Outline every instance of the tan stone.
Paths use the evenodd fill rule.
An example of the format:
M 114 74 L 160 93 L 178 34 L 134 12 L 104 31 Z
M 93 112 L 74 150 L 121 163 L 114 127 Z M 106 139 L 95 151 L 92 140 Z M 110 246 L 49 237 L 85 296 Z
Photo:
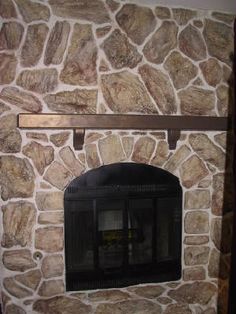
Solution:
M 161 295 L 162 295 L 165 290 L 162 286 L 158 285 L 147 285 L 149 286 L 145 286 L 139 287 L 129 288 L 129 292 L 130 291 L 144 298 L 151 299 L 155 299 Z
M 69 131 L 65 131 L 63 132 L 52 134 L 50 136 L 50 140 L 56 147 L 60 147 L 65 145 L 65 144 L 69 138 L 70 137 L 70 133 Z
M 99 67 L 99 71 L 104 72 L 106 72 L 110 70 L 110 68 L 106 61 L 103 59 L 100 61 Z
M 61 158 L 67 167 L 75 177 L 80 176 L 84 169 L 84 167 L 75 156 L 73 151 L 72 150 L 69 146 L 65 146 L 67 147 L 63 147 L 59 152 L 59 154 Z
M 214 135 L 214 140 L 224 149 L 226 149 L 227 141 L 227 133 L 225 132 L 222 133 Z
M 70 30 L 70 26 L 68 22 L 64 21 L 57 21 L 54 25 L 51 31 L 50 35 L 48 39 L 44 57 L 44 63 L 45 65 L 56 64 L 60 64 L 62 61 L 63 57 L 66 47 Z
M 100 166 L 101 164 L 97 151 L 97 149 L 96 144 L 89 144 L 85 146 L 86 158 L 87 163 L 89 168 L 96 168 Z
M 15 87 L 7 87 L 3 88 L 0 94 L 0 99 L 1 99 L 24 110 L 31 112 L 37 113 L 42 111 L 42 106 L 40 101 L 37 97 L 32 94 L 22 91 L 19 89 Z
M 197 12 L 192 10 L 180 8 L 173 8 L 172 7 L 173 17 L 176 21 L 178 25 L 185 25 L 192 19 L 197 16 Z
M 133 150 L 134 144 L 134 138 L 130 136 L 124 136 L 126 137 L 122 137 L 122 143 L 124 150 L 125 153 L 127 158 L 129 158 Z
M 17 15 L 14 4 L 13 4 L 12 0 L 2 0 L 0 3 L 0 16 L 3 18 L 16 18 L 17 16 Z
M 233 74 L 232 67 L 228 67 L 228 66 L 224 64 L 222 67 L 223 73 L 223 80 L 225 83 L 232 84 Z
M 22 38 L 24 29 L 22 25 L 20 23 L 14 22 L 5 22 L 7 23 L 3 23 L 0 33 L 0 50 L 5 50 L 18 49 Z
M 107 26 L 97 28 L 96 31 L 96 35 L 98 38 L 102 38 L 103 37 L 109 33 L 112 27 L 111 25 L 107 25 Z
M 126 113 L 130 112 L 149 113 L 157 113 L 157 109 L 153 104 L 144 86 L 137 76 L 127 71 L 122 71 L 122 72 L 110 74 L 105 74 L 101 75 L 101 84 L 103 95 L 109 108 L 115 113 Z
M 185 232 L 191 234 L 197 234 L 208 233 L 209 231 L 209 214 L 205 212 L 201 211 L 190 211 L 192 212 L 188 212 L 185 216 L 184 225 Z
M 42 275 L 41 277 L 41 273 L 38 269 L 36 270 L 32 270 L 20 275 L 16 275 L 15 278 L 15 280 L 27 287 L 33 290 L 36 290 L 40 282 Z
M 204 268 L 205 267 L 197 266 L 196 267 L 192 267 L 186 268 L 183 270 L 183 279 L 184 281 L 201 280 L 205 280 L 206 278 L 206 272 Z
M 0 53 L 0 85 L 8 84 L 12 82 L 14 80 L 16 72 L 17 60 L 14 54 L 10 53 Z
M 208 188 L 211 184 L 212 183 L 211 179 L 203 179 L 200 183 L 199 181 L 198 188 Z
M 50 94 L 44 97 L 44 100 L 52 111 L 63 113 L 88 113 L 92 114 L 96 113 L 97 90 L 76 89 L 72 91 L 65 91 L 59 92 L 55 94 Z
M 35 234 L 35 248 L 38 249 L 42 250 L 49 253 L 53 253 L 61 251 L 63 248 L 63 228 L 61 227 L 43 227 L 45 228 L 40 228 L 36 229 Z
M 219 278 L 220 260 L 220 252 L 214 248 L 211 251 L 210 257 L 209 261 L 208 270 L 209 277 L 214 278 Z M 221 265 L 222 267 L 222 264 Z
M 119 7 L 121 5 L 119 3 L 113 0 L 106 0 L 106 3 L 111 11 L 112 12 L 116 11 Z
M 177 46 L 177 35 L 178 29 L 176 25 L 173 21 L 164 21 L 162 24 L 152 36 L 145 45 L 143 51 L 144 54 L 148 61 L 158 64 L 162 63 L 169 52 Z
M 155 142 L 151 137 L 145 136 L 147 137 L 142 137 L 138 139 L 134 146 L 133 153 L 131 159 L 136 162 L 143 163 L 148 163 L 154 151 L 155 147 Z
M 174 85 L 177 89 L 185 87 L 190 81 L 191 80 L 197 75 L 198 71 L 197 67 L 187 58 L 183 57 L 179 52 L 175 51 L 169 55 L 164 64 L 164 68 L 168 71 Z
M 207 264 L 208 263 L 210 248 L 206 246 L 189 246 L 185 248 L 184 252 L 184 256 L 185 264 L 190 266 Z
M 31 244 L 32 234 L 32 229 L 34 226 L 36 218 L 36 211 L 35 207 L 32 203 L 23 201 L 18 201 L 16 202 L 10 202 L 6 205 L 2 206 L 3 216 L 3 230 L 4 230 L 1 243 L 3 247 L 7 247 L 7 248 L 11 247 L 15 245 L 25 246 Z
M 169 150 L 167 142 L 163 141 L 159 141 L 161 142 L 158 142 L 154 156 L 152 160 L 151 159 L 151 164 L 157 166 L 161 166 L 165 163 L 168 158 L 169 152 Z
M 83 0 L 49 0 L 49 3 L 52 9 L 53 14 L 61 17 L 68 18 L 72 18 L 77 20 L 80 19 L 85 20 L 99 24 L 109 22 L 110 18 L 108 13 L 105 7 L 103 2 L 100 0 L 90 0 L 85 3 Z
M 101 157 L 104 164 L 108 164 L 117 162 L 121 161 L 125 159 L 125 156 L 119 136 L 115 135 L 110 135 L 98 141 L 98 145 Z
M 233 22 L 235 18 L 235 15 L 221 12 L 212 12 L 212 17 L 227 24 L 231 25 Z
M 190 58 L 195 61 L 198 61 L 206 58 L 206 47 L 204 42 L 200 31 L 196 28 L 190 24 L 182 30 L 179 36 L 179 47 L 182 52 Z
M 5 104 L 1 102 L 0 103 L 0 115 L 7 111 L 9 111 L 11 108 Z
M 18 271 L 23 272 L 26 270 L 34 268 L 37 265 L 32 258 L 30 250 L 26 249 L 22 249 L 20 250 L 16 250 L 4 251 L 3 256 L 3 263 L 6 268 L 13 271 Z
M 59 190 L 63 190 L 69 183 L 72 179 L 73 177 L 71 173 L 60 163 L 56 161 L 54 161 L 49 167 L 46 172 L 43 178 L 51 184 L 59 189 Z
M 234 46 L 234 38 L 233 31 L 232 27 L 230 27 L 222 23 L 218 22 L 208 19 L 206 19 L 204 28 L 203 33 L 208 50 L 209 54 L 213 57 L 215 57 L 223 62 L 224 62 L 230 65 L 232 63 L 231 56 L 233 54 Z
M 213 91 L 197 87 L 191 86 L 181 91 L 178 94 L 178 95 L 180 99 L 180 103 L 181 113 L 185 115 L 207 115 L 214 116 L 215 114 L 215 96 Z
M 153 131 L 154 132 L 150 132 L 150 135 L 154 136 L 156 139 L 160 140 L 164 140 L 166 137 L 166 133 L 165 132 Z
M 166 297 L 163 297 L 161 296 L 155 299 L 160 303 L 164 305 L 172 303 L 172 300 L 170 298 Z
M 195 134 L 190 134 L 189 139 L 189 141 L 193 149 L 201 158 L 207 162 L 212 164 L 218 168 L 218 169 L 223 170 L 225 167 L 225 153 L 217 146 L 212 142 L 206 134 L 200 133 L 193 133 Z
M 221 251 L 226 254 L 230 252 L 231 251 L 231 247 L 233 224 L 233 220 L 232 215 L 233 214 L 229 213 L 228 214 L 223 216 L 223 218 L 213 218 L 211 224 L 211 238 L 217 249 Z
M 3 281 L 3 285 L 5 289 L 6 289 L 8 293 L 15 297 L 20 299 L 23 298 L 28 297 L 34 294 L 29 290 L 23 287 L 17 283 L 15 281 L 13 278 L 5 278 Z
M 202 28 L 203 27 L 203 23 L 202 20 L 194 20 L 193 23 L 193 25 L 199 28 Z
M 36 3 L 32 1 L 28 0 L 17 0 L 15 1 L 21 14 L 23 18 L 26 23 L 29 23 L 36 20 L 43 20 L 48 21 L 50 16 L 50 12 L 48 7 L 40 3 Z
M 207 235 L 203 236 L 185 236 L 184 240 L 184 244 L 193 245 L 200 245 L 205 244 L 209 242 L 209 236 L 205 236 Z
M 192 83 L 192 85 L 199 86 L 203 86 L 204 84 L 203 80 L 199 77 L 197 77 Z
M 155 17 L 150 8 L 146 7 L 138 6 L 134 4 L 125 4 L 120 11 L 116 14 L 116 19 L 118 23 L 121 28 L 133 42 L 139 45 L 142 44 L 149 34 L 155 29 L 156 23 Z
M 31 197 L 33 193 L 35 185 L 34 182 L 35 177 L 32 166 L 27 159 L 23 159 L 13 156 L 10 155 L 6 156 L 0 156 L 0 175 L 1 195 L 2 199 L 5 200 L 16 197 L 24 198 Z
M 164 314 L 174 314 L 172 313 L 179 314 L 192 314 L 192 312 L 188 305 L 179 303 L 179 305 L 177 302 L 176 304 L 172 304 L 167 306 L 167 307 L 163 313 Z
M 97 49 L 93 34 L 91 25 L 85 24 L 80 24 L 76 23 L 74 26 L 73 32 L 70 45 L 68 51 L 64 64 L 64 67 L 61 72 L 60 78 L 63 83 L 74 85 L 96 85 L 97 81 L 96 61 L 97 57 Z
M 217 314 L 216 310 L 214 309 L 216 308 L 210 308 L 208 309 L 207 309 L 203 312 L 201 313 L 206 314 Z
M 0 124 L 2 129 L 15 129 L 17 126 L 17 116 L 14 114 L 9 114 L 7 115 L 6 115 L 0 118 Z
M 40 182 L 40 188 L 43 189 L 51 189 L 52 188 L 51 185 L 50 185 L 45 182 Z
M 44 258 L 42 262 L 42 266 L 41 268 L 44 278 L 48 278 L 55 277 L 63 275 L 64 268 L 63 257 L 62 255 L 57 254 L 55 255 L 49 255 Z
M 64 284 L 62 280 L 58 279 L 54 280 L 51 280 L 45 281 L 41 284 L 39 288 L 38 293 L 41 296 L 48 297 L 53 296 L 58 294 L 62 294 L 64 291 Z
M 103 135 L 99 133 L 95 132 L 88 132 L 90 133 L 86 133 L 85 136 L 85 144 L 89 144 L 96 141 L 101 138 L 103 137 Z
M 48 142 L 48 139 L 47 134 L 43 133 L 31 132 L 26 132 L 26 137 L 30 139 L 39 140 L 39 141 Z
M 159 110 L 164 114 L 171 114 L 175 113 L 177 109 L 176 106 L 176 101 L 174 91 L 172 86 L 167 75 L 166 75 L 161 71 L 154 68 L 147 64 L 145 65 L 144 65 L 139 68 L 139 72 L 148 90 L 154 99 L 157 105 Z
M 231 90 L 230 90 L 229 86 L 223 85 L 219 85 L 216 90 L 217 98 L 217 108 L 220 116 L 228 116 L 229 111 L 232 110 Z
M 209 59 L 199 64 L 201 70 L 205 79 L 208 84 L 214 87 L 218 84 L 220 83 L 223 74 L 222 69 L 219 63 L 216 59 L 212 58 Z
M 46 224 L 54 225 L 55 224 L 63 224 L 64 222 L 64 216 L 63 212 L 43 212 L 45 213 L 40 213 L 38 217 L 38 223 L 41 224 L 45 225 Z
M 0 151 L 4 153 L 15 153 L 20 152 L 21 148 L 22 139 L 20 134 L 19 130 L 15 129 L 5 129 L 1 128 L 0 131 Z
M 11 304 L 7 306 L 6 309 L 6 313 L 9 314 L 27 314 L 20 306 L 13 304 Z
M 25 70 L 20 73 L 17 79 L 17 84 L 27 90 L 38 93 L 42 94 L 47 93 L 53 91 L 56 87 L 58 83 L 58 73 L 56 69 L 48 69 L 44 68 L 46 69 L 32 70 Z
M 170 172 L 173 173 L 180 165 L 190 154 L 191 152 L 189 148 L 185 145 L 182 145 L 169 159 L 165 165 L 164 168 Z
M 38 209 L 44 211 L 46 211 L 63 210 L 64 208 L 63 200 L 64 194 L 65 193 L 57 191 L 59 192 L 37 192 L 36 195 L 36 204 Z
M 142 57 L 142 55 L 138 52 L 137 48 L 130 43 L 125 35 L 121 33 L 120 29 L 115 29 L 108 38 L 105 39 L 102 45 L 102 47 L 108 60 L 109 60 L 113 68 L 118 69 L 120 69 L 126 67 L 132 68 L 136 67 L 139 62 L 141 61 Z
M 88 299 L 92 302 L 99 302 L 103 301 L 108 302 L 115 302 L 128 299 L 130 298 L 130 295 L 126 292 L 125 292 L 118 290 L 101 290 L 99 291 L 93 292 L 88 294 Z
M 171 13 L 169 8 L 167 7 L 163 7 L 159 6 L 155 8 L 155 12 L 156 16 L 160 19 L 169 19 L 171 17 Z
M 184 199 L 184 208 L 187 209 L 205 209 L 210 207 L 210 192 L 209 190 L 197 189 L 196 190 L 188 191 L 185 192 Z
M 21 65 L 24 67 L 28 67 L 35 66 L 38 62 L 42 54 L 44 46 L 44 42 L 45 42 L 48 31 L 48 27 L 45 23 L 41 23 L 39 24 L 29 25 L 27 29 L 27 32 L 24 44 L 21 51 Z
M 213 215 L 221 216 L 223 212 L 224 202 L 224 189 L 225 183 L 224 174 L 222 173 L 220 173 L 213 176 L 213 184 L 212 203 L 212 207 L 211 207 Z

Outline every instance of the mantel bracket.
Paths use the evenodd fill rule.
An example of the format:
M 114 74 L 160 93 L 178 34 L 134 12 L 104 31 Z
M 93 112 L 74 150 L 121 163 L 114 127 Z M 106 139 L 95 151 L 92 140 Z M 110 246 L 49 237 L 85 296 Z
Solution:
M 177 142 L 180 138 L 181 133 L 179 129 L 168 129 L 167 137 L 168 145 L 169 143 L 169 148 L 170 150 L 174 150 L 176 148 Z
M 73 145 L 75 150 L 81 150 L 83 148 L 84 142 L 85 133 L 85 129 L 73 129 Z

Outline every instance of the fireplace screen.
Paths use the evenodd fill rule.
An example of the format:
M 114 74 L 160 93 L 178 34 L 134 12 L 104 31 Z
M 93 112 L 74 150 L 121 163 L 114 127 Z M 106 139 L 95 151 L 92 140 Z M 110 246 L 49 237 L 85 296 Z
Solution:
M 167 281 L 180 279 L 181 273 L 181 243 L 182 191 L 178 179 L 168 172 L 158 168 L 142 164 L 120 163 L 101 167 L 90 171 L 72 181 L 65 191 L 65 248 L 66 270 L 66 287 L 68 291 L 75 290 L 96 289 L 127 286 L 132 284 Z

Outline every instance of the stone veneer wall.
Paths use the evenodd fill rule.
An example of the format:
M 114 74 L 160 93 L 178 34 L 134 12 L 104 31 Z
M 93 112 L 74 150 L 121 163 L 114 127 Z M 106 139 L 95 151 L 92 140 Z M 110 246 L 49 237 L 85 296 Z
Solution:
M 46 1 L 14 0 L 1 0 L 0 5 L 0 15 L 3 19 L 0 32 L 0 126 L 0 169 L 2 232 L 1 249 L 1 285 L 4 313 L 93 313 L 100 314 L 113 313 L 162 313 L 201 314 L 226 313 L 228 279 L 230 259 L 231 210 L 230 195 L 225 197 L 224 189 L 230 193 L 230 188 L 226 186 L 230 172 L 230 160 L 226 161 L 229 171 L 225 174 L 226 145 L 226 132 L 183 132 L 175 150 L 169 152 L 166 131 L 86 131 L 85 144 L 82 151 L 74 151 L 72 144 L 72 131 L 29 131 L 16 129 L 16 114 L 20 112 L 99 113 L 181 114 L 190 115 L 227 116 L 232 104 L 230 90 L 233 44 L 232 15 L 217 12 L 189 10 L 178 8 L 139 6 L 123 1 L 105 0 L 50 0 Z M 141 162 L 164 168 L 179 177 L 184 193 L 183 216 L 183 273 L 180 281 L 110 290 L 76 293 L 65 292 L 63 241 L 63 190 L 72 179 L 88 169 L 119 161 Z

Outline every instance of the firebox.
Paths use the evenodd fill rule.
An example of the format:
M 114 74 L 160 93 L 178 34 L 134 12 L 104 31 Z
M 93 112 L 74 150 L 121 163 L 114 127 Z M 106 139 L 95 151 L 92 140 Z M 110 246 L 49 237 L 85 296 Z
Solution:
M 126 286 L 136 284 L 178 280 L 181 275 L 181 241 L 182 209 L 182 190 L 177 177 L 162 169 L 148 165 L 131 163 L 116 163 L 91 170 L 72 181 L 65 191 L 64 201 L 65 221 L 65 251 L 66 273 L 66 291 L 97 289 Z

